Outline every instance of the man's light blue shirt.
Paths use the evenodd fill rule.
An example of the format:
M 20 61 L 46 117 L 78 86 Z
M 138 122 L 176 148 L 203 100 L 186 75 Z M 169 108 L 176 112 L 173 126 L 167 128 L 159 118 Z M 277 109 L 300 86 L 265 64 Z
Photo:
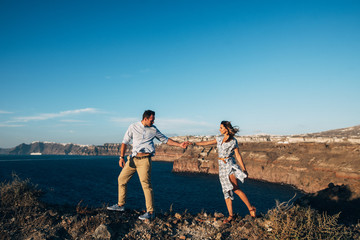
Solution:
M 168 139 L 168 138 L 159 131 L 154 125 L 150 127 L 148 127 L 144 126 L 141 122 L 137 122 L 132 124 L 131 124 L 126 132 L 124 137 L 122 143 L 126 144 L 130 144 L 132 139 L 133 141 L 132 152 L 132 156 L 136 156 L 139 153 L 149 153 L 153 156 L 155 152 L 154 137 L 163 143 L 167 143 Z

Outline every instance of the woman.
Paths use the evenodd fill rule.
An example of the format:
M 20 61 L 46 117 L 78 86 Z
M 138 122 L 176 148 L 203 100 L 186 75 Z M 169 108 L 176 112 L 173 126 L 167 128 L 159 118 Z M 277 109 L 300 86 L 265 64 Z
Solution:
M 234 216 L 233 211 L 232 204 L 233 196 L 233 192 L 238 195 L 248 208 L 251 216 L 254 217 L 256 216 L 256 208 L 251 205 L 246 195 L 239 189 L 237 179 L 239 179 L 242 183 L 247 176 L 246 169 L 241 156 L 239 152 L 237 140 L 234 137 L 239 130 L 238 128 L 234 128 L 229 121 L 222 121 L 220 125 L 220 132 L 222 135 L 213 140 L 193 143 L 193 145 L 202 146 L 217 144 L 218 157 L 219 169 L 219 176 L 227 208 L 229 213 L 229 217 L 223 221 L 224 223 L 228 223 L 232 221 Z M 238 166 L 235 161 L 234 154 L 239 164 Z M 241 166 L 242 170 L 240 169 L 239 165 Z

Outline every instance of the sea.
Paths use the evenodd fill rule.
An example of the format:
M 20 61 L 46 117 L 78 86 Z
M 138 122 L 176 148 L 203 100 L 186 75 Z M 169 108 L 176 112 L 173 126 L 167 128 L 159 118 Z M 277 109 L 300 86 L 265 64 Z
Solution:
M 52 204 L 77 205 L 92 207 L 104 207 L 117 203 L 117 179 L 121 169 L 118 164 L 118 156 L 89 156 L 47 155 L 34 156 L 28 155 L 0 155 L 0 182 L 10 182 L 14 173 L 23 180 L 28 179 L 45 193 L 41 200 Z M 180 213 L 187 212 L 194 214 L 202 212 L 210 213 L 219 212 L 227 214 L 227 210 L 219 182 L 218 175 L 212 175 L 189 173 L 172 173 L 173 162 L 164 162 L 152 161 L 152 181 L 156 211 L 163 212 L 171 211 Z M 304 194 L 291 186 L 271 183 L 249 179 L 246 179 L 244 183 L 239 183 L 240 188 L 247 196 L 251 204 L 257 207 L 257 213 L 265 213 L 270 209 L 276 206 L 276 201 L 283 202 L 300 197 Z M 137 174 L 135 174 L 128 184 L 126 208 L 141 210 L 145 210 L 145 202 L 143 192 Z M 233 203 L 234 213 L 244 216 L 249 212 L 244 204 L 236 194 Z

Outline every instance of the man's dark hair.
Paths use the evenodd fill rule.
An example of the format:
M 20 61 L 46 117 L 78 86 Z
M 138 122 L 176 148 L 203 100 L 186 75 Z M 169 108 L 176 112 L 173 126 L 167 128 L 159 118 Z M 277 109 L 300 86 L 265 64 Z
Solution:
M 154 115 L 155 117 L 155 112 L 151 110 L 146 110 L 143 114 L 143 119 L 141 120 L 144 120 L 146 118 L 150 118 L 151 115 Z

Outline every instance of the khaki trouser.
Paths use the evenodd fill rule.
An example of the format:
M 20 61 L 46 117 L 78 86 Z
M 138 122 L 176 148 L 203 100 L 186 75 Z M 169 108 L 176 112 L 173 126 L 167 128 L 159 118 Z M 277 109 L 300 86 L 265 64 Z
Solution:
M 142 188 L 145 196 L 146 206 L 147 212 L 151 212 L 154 211 L 153 198 L 153 192 L 151 182 L 151 157 L 140 159 L 138 159 L 127 157 L 127 161 L 118 178 L 118 205 L 123 206 L 126 202 L 127 184 L 136 171 L 139 177 Z

